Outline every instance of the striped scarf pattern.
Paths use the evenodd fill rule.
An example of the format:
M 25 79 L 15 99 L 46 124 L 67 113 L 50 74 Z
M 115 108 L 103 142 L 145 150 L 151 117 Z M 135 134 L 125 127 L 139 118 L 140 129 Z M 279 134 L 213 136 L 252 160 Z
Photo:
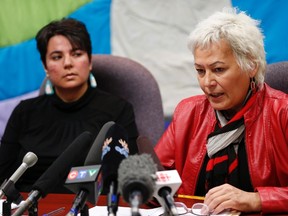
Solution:
M 223 184 L 228 183 L 236 187 L 240 184 L 238 183 L 239 179 L 238 172 L 237 166 L 238 168 L 238 147 L 240 144 L 244 144 L 245 125 L 244 124 L 244 115 L 246 112 L 252 105 L 255 101 L 256 97 L 255 93 L 247 102 L 243 108 L 228 122 L 220 112 L 216 110 L 216 114 L 219 124 L 216 126 L 214 131 L 208 135 L 207 142 L 207 153 L 209 157 L 209 160 L 206 167 L 206 179 L 205 186 L 207 191 L 212 188 Z

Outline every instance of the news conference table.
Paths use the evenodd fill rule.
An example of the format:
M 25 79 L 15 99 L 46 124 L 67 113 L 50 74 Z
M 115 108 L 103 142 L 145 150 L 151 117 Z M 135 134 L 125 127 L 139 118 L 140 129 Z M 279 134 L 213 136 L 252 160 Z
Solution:
M 75 197 L 75 194 L 49 194 L 44 198 L 39 200 L 38 203 L 38 215 L 41 216 L 48 213 L 53 212 L 53 211 L 64 207 L 65 209 L 60 214 L 54 214 L 58 216 L 65 215 L 69 212 L 69 211 L 72 205 L 73 201 Z M 97 204 L 99 206 L 106 206 L 107 202 L 107 200 L 106 196 L 101 195 L 98 199 Z M 126 203 L 121 199 L 120 198 L 119 205 L 119 206 L 123 206 L 128 207 L 128 204 Z M 22 193 L 24 199 L 28 198 L 28 194 L 24 193 Z M 93 205 L 88 202 L 87 203 L 89 208 L 91 208 L 95 206 Z M 144 205 L 143 204 L 142 208 L 148 208 L 148 206 Z
M 39 200 L 38 203 L 38 215 L 41 216 L 45 214 L 49 213 L 53 211 L 64 207 L 66 209 L 60 213 L 51 215 L 59 216 L 66 215 L 70 209 L 72 205 L 75 195 L 73 194 L 49 194 L 44 198 Z M 191 207 L 195 202 L 199 202 L 199 200 L 188 199 L 180 198 L 175 198 L 175 201 L 185 203 L 187 207 Z M 97 206 L 106 206 L 107 202 L 106 196 L 100 196 L 97 202 Z M 120 198 L 119 205 L 119 206 L 126 207 L 130 206 L 126 203 L 121 199 Z M 246 216 L 250 215 L 253 216 L 257 215 L 261 215 L 260 213 L 252 214 L 246 214 L 242 213 L 241 215 L 246 215 Z M 139 207 L 142 208 L 151 208 L 147 205 L 143 205 Z M 25 200 L 27 198 L 28 194 L 22 194 Z M 95 207 L 89 203 L 87 203 L 89 208 Z

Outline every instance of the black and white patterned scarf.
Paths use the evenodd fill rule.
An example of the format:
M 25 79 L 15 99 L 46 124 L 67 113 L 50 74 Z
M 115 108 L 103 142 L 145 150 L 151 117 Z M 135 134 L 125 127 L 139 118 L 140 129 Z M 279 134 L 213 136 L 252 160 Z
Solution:
M 206 167 L 206 182 L 205 186 L 207 191 L 212 188 L 221 184 L 228 183 L 232 185 L 237 187 L 239 178 L 238 175 L 238 157 L 237 153 L 239 144 L 244 143 L 243 139 L 245 130 L 244 119 L 244 115 L 254 102 L 256 98 L 255 93 L 246 103 L 244 107 L 229 121 L 227 121 L 220 111 L 216 111 L 216 115 L 219 123 L 215 128 L 213 132 L 208 135 L 207 144 L 207 153 L 209 157 L 209 160 Z

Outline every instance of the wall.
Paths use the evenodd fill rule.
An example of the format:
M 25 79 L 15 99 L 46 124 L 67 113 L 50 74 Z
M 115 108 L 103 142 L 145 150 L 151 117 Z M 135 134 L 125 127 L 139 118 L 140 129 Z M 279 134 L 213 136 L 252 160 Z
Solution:
M 267 54 L 267 62 L 270 63 L 288 60 L 288 43 L 286 37 L 288 29 L 287 17 L 288 5 L 287 0 L 278 0 L 277 4 L 272 0 L 251 0 L 187 0 L 183 1 L 179 0 L 113 0 L 61 0 L 27 0 L 23 1 L 17 0 L 1 0 L 0 5 L 1 10 L 0 21 L 1 34 L 0 39 L 0 137 L 2 136 L 6 123 L 13 109 L 21 99 L 32 97 L 38 95 L 38 89 L 45 75 L 35 43 L 34 37 L 39 28 L 53 20 L 68 16 L 76 18 L 85 23 L 91 35 L 94 54 L 109 54 L 125 56 L 135 60 L 147 67 L 158 81 L 163 101 L 163 105 L 166 118 L 170 118 L 177 103 L 182 99 L 192 95 L 201 94 L 193 67 L 193 59 L 186 46 L 187 36 L 197 22 L 216 10 L 220 10 L 226 6 L 236 6 L 240 9 L 245 11 L 253 17 L 261 21 L 261 26 L 265 35 L 265 47 Z

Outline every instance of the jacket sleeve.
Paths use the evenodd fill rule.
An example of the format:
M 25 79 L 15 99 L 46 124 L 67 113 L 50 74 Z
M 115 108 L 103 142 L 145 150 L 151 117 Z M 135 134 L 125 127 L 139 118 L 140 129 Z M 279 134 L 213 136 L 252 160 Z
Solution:
M 167 169 L 174 169 L 175 167 L 175 153 L 174 134 L 174 130 L 173 121 L 172 121 L 164 133 L 155 147 L 155 151 L 162 165 Z
M 262 205 L 262 213 L 266 214 L 271 213 L 280 213 L 287 212 L 288 210 L 288 187 L 257 187 L 256 189 L 259 193 Z
M 279 116 L 277 117 L 277 121 L 270 121 L 275 130 L 271 130 L 271 137 L 277 137 L 277 145 L 274 150 L 277 154 L 274 156 L 275 160 L 275 165 L 277 168 L 277 173 L 279 173 L 277 176 L 278 180 L 277 180 L 282 187 L 277 186 L 272 187 L 266 186 L 268 187 L 256 187 L 256 189 L 259 193 L 262 205 L 262 213 L 266 214 L 273 213 L 279 213 L 288 212 L 288 181 L 287 176 L 288 171 L 287 166 L 288 162 L 287 160 L 288 138 L 288 108 L 287 104 L 279 113 Z M 273 103 L 274 107 L 282 105 L 283 104 Z M 277 111 L 281 108 L 277 107 Z M 278 123 L 281 127 L 281 130 L 278 125 Z
M 172 120 L 165 132 L 163 134 L 159 141 L 156 145 L 155 147 L 155 151 L 162 165 L 167 169 L 175 169 L 176 147 L 177 142 L 176 141 L 176 127 L 179 122 L 178 118 L 182 113 L 183 106 L 184 102 L 182 100 L 177 106 L 174 112 Z

